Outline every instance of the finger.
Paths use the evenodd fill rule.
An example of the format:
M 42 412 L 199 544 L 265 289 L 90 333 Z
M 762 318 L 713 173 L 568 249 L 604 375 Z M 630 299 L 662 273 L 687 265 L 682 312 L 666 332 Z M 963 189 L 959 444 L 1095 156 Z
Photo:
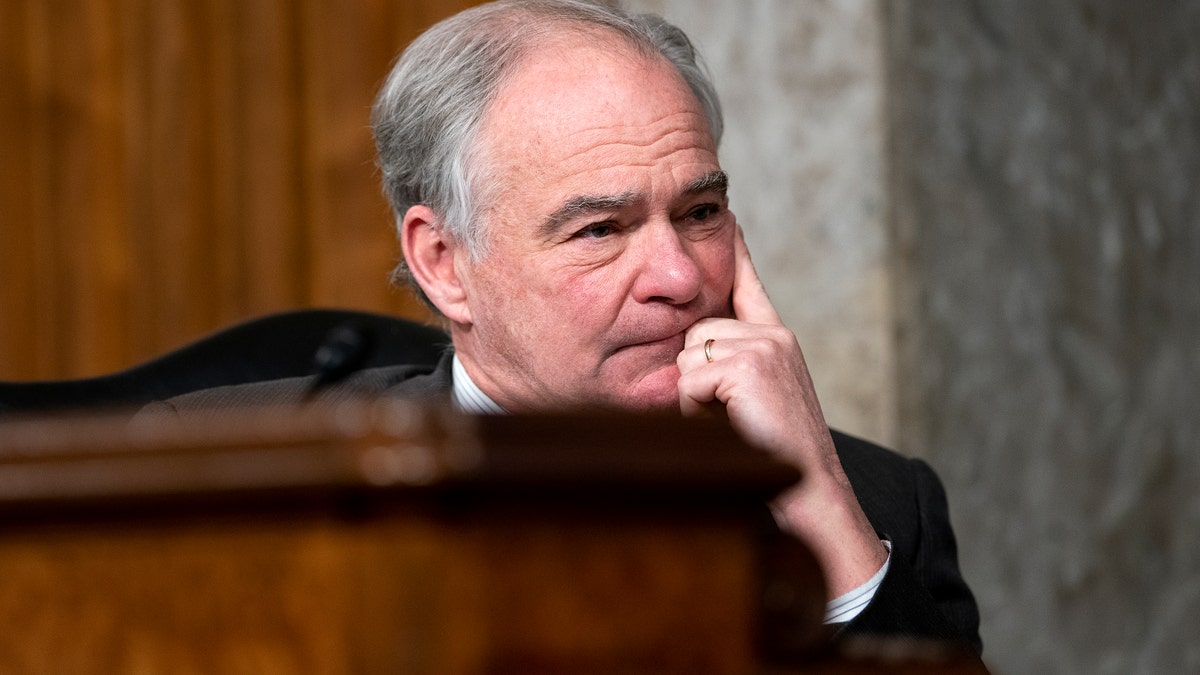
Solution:
M 712 337 L 687 346 L 678 355 L 676 361 L 682 374 L 696 369 L 714 364 L 733 357 L 741 352 L 759 350 L 763 347 L 756 340 L 733 337 Z
M 732 302 L 735 315 L 738 320 L 753 323 L 782 325 L 780 318 L 769 298 L 752 262 L 742 229 L 739 224 L 735 238 L 735 268 L 732 295 Z
M 736 379 L 731 377 L 731 364 L 727 362 L 715 362 L 704 367 L 682 372 L 677 384 L 681 411 L 685 416 L 693 416 L 711 414 L 715 411 L 720 411 L 723 416 L 728 414 L 726 407 L 729 403 L 735 387 Z M 699 360 L 704 361 L 703 354 Z
M 717 398 L 717 389 L 719 380 L 710 373 L 693 371 L 689 373 L 682 373 L 677 385 L 678 389 L 680 408 L 682 415 L 690 417 L 711 414 L 716 408 L 724 406 Z
M 718 401 L 714 400 L 701 403 L 690 399 L 689 398 L 686 402 L 681 398 L 680 408 L 681 414 L 686 417 L 714 419 L 728 419 L 727 411 L 725 405 Z
M 687 373 L 693 370 L 715 362 L 718 353 L 716 349 L 717 340 L 712 337 L 703 342 L 686 346 L 676 357 L 676 362 L 681 374 Z
M 740 336 L 744 331 L 744 324 L 734 319 L 715 317 L 707 317 L 698 321 L 685 331 L 685 349 L 698 345 L 702 345 L 708 339 L 722 339 L 735 336 Z

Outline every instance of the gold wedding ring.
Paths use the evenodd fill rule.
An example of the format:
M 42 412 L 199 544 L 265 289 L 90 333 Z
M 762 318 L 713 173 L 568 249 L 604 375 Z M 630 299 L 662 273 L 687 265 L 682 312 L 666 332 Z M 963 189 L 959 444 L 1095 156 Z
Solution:
M 709 339 L 705 340 L 704 347 L 704 354 L 706 359 L 708 363 L 713 363 L 714 360 L 711 352 L 711 348 L 716 339 Z

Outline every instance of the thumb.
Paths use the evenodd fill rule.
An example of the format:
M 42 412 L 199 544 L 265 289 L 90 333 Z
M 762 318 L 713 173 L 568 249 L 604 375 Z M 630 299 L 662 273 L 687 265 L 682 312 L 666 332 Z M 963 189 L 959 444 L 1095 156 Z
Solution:
M 733 310 L 737 319 L 748 323 L 782 325 L 781 320 L 769 298 L 752 262 L 742 228 L 738 225 L 734 243 L 735 265 L 732 295 Z

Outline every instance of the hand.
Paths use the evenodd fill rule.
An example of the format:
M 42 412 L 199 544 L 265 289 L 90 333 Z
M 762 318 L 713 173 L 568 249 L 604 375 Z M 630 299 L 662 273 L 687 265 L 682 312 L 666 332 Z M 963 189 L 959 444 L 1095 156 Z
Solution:
M 735 319 L 708 318 L 698 321 L 686 333 L 684 350 L 677 359 L 681 375 L 678 386 L 681 410 L 685 415 L 698 414 L 715 401 L 723 403 L 732 424 L 752 444 L 778 454 L 784 459 L 810 472 L 832 459 L 837 462 L 831 439 L 801 351 L 794 334 L 784 326 L 758 277 L 739 226 L 735 239 L 735 265 L 732 298 Z M 711 363 L 703 347 L 711 339 Z
M 823 565 L 831 598 L 858 587 L 878 571 L 888 555 L 860 507 L 840 464 L 798 342 L 779 318 L 755 270 L 740 227 L 735 237 L 735 267 L 732 296 L 735 318 L 705 318 L 687 330 L 684 349 L 678 357 L 680 409 L 685 416 L 699 414 L 715 403 L 723 404 L 732 426 L 751 444 L 769 451 L 802 469 L 803 481 L 774 504 L 780 526 L 803 538 Z M 711 361 L 705 353 L 705 343 L 710 340 Z

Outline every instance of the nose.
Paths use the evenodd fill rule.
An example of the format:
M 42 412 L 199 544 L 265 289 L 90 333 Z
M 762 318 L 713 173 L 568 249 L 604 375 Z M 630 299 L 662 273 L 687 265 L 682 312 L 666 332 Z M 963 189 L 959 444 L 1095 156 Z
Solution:
M 682 237 L 670 223 L 647 223 L 641 227 L 636 238 L 638 271 L 633 288 L 634 299 L 640 302 L 666 302 L 672 304 L 684 304 L 698 297 L 703 285 L 702 272 L 694 257 L 690 242 Z

